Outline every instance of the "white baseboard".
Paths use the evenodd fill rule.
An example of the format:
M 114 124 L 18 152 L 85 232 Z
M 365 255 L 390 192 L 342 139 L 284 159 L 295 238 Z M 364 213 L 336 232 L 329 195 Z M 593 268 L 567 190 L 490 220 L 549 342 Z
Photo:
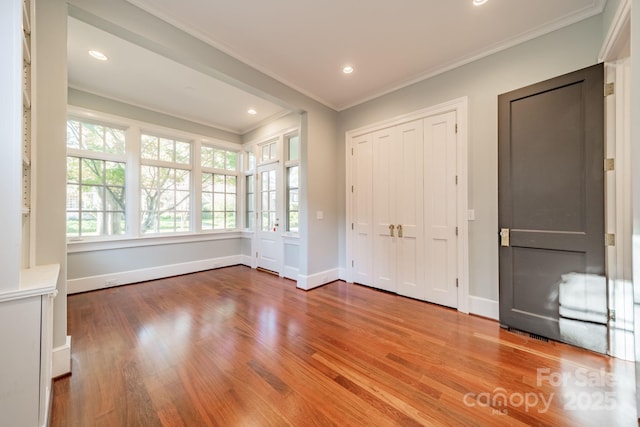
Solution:
M 298 275 L 297 287 L 304 290 L 310 290 L 323 285 L 334 281 L 339 280 L 339 269 L 337 268 L 310 275 Z
M 243 255 L 232 256 L 194 261 L 185 263 L 166 265 L 155 267 L 81 278 L 68 280 L 68 294 L 71 294 L 116 286 L 135 283 L 190 273 L 246 263 Z
M 499 320 L 499 305 L 498 301 L 491 300 L 484 298 L 472 296 L 469 296 L 469 313 L 488 318 L 496 320 Z
M 284 266 L 283 268 L 282 277 L 293 280 L 298 281 L 299 275 L 299 270 L 300 269 L 289 266 Z
M 252 257 L 248 255 L 239 255 L 240 262 L 238 262 L 242 265 L 244 265 L 253 268 L 252 261 Z
M 66 374 L 71 373 L 71 336 L 67 336 L 65 344 L 59 347 L 53 348 L 52 353 L 52 378 L 56 378 Z
M 346 273 L 346 268 L 339 268 L 338 271 L 338 276 L 339 280 L 341 280 L 347 282 Z

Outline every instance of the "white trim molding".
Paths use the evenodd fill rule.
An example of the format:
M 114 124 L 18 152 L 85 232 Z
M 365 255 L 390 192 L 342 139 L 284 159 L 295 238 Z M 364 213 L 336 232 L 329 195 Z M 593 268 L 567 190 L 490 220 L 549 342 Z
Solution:
M 499 321 L 499 305 L 498 301 L 496 301 L 480 297 L 473 296 L 469 296 L 469 313 L 475 315 Z
M 631 9 L 631 0 L 622 0 L 619 5 L 603 43 L 601 50 L 598 57 L 601 62 L 614 60 L 617 59 L 617 50 L 628 40 L 630 35 Z
M 102 275 L 72 279 L 68 279 L 68 294 L 72 294 L 111 287 L 141 282 L 191 273 L 235 265 L 246 265 L 246 256 L 242 255 L 236 255 L 232 256 L 207 259 L 176 264 L 166 265 L 142 269 L 120 272 Z
M 52 349 L 52 378 L 55 378 L 71 373 L 71 336 L 67 336 L 66 340 L 64 345 Z
M 339 268 L 328 270 L 321 272 L 309 275 L 298 275 L 297 288 L 305 290 L 310 290 L 332 282 L 338 280 L 339 280 Z

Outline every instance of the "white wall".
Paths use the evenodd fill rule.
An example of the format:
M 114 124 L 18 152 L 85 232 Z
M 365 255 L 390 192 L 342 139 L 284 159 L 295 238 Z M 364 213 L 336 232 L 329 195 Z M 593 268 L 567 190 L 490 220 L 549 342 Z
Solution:
M 36 98 L 35 103 L 36 108 L 33 120 L 36 125 L 35 129 L 36 151 L 32 168 L 32 180 L 35 175 L 35 204 L 32 208 L 35 224 L 35 264 L 39 265 L 55 263 L 60 264 L 60 273 L 57 288 L 60 296 L 66 295 L 66 119 L 67 98 L 66 29 L 67 8 L 65 1 L 37 0 L 36 4 L 35 87 Z M 54 329 L 53 348 L 65 345 L 67 327 L 66 298 L 62 297 L 54 299 Z
M 0 66 L 0 91 L 2 98 L 0 105 L 0 138 L 2 142 L 2 152 L 0 156 L 0 197 L 7 208 L 0 210 L 0 222 L 3 226 L 2 245 L 0 245 L 0 292 L 17 289 L 19 285 L 19 277 L 21 265 L 21 253 L 22 163 L 22 129 L 21 125 L 22 115 L 22 31 L 20 25 L 22 21 L 22 1 L 12 0 L 0 3 L 0 50 L 3 54 L 3 60 Z
M 469 295 L 498 301 L 498 210 L 497 161 L 497 96 L 502 93 L 575 70 L 595 64 L 602 40 L 601 16 L 597 16 L 568 27 L 511 48 L 341 112 L 339 116 L 338 133 L 340 140 L 340 152 L 344 153 L 345 131 L 465 96 L 469 96 L 469 135 L 468 158 L 469 209 L 475 209 L 476 220 L 469 223 Z M 343 154 L 337 169 L 340 173 L 336 190 L 340 195 L 340 211 L 345 213 L 344 158 Z M 345 255 L 344 214 L 340 222 L 340 261 L 343 268 Z

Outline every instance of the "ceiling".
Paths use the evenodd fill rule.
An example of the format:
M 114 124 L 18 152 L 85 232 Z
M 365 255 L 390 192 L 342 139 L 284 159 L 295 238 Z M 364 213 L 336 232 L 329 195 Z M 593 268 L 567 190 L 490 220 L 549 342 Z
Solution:
M 336 110 L 341 110 L 602 12 L 606 0 L 488 0 L 484 5 L 474 6 L 472 0 L 369 0 L 362 2 L 351 0 L 325 0 L 321 1 L 281 0 L 260 1 L 252 0 L 126 0 L 131 3 Z M 241 133 L 253 128 L 268 118 L 283 114 L 282 108 L 76 20 L 69 18 L 69 82 L 71 86 L 188 119 Z M 95 49 L 102 42 L 112 59 L 100 65 L 86 55 L 87 48 Z M 352 65 L 356 70 L 348 76 L 341 72 L 345 65 Z M 246 111 L 250 105 L 257 109 L 259 116 L 247 116 Z
M 269 120 L 288 113 L 282 107 L 171 60 L 69 16 L 68 23 L 68 83 L 71 87 L 152 110 L 232 132 L 242 134 Z M 98 50 L 108 56 L 108 61 L 98 61 L 88 54 L 89 50 Z M 247 113 L 249 108 L 255 109 L 257 114 L 251 115 Z

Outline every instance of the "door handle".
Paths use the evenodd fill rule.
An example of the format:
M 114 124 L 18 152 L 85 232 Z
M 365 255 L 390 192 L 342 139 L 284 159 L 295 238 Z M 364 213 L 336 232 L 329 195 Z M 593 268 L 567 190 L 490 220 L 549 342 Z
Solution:
M 398 224 L 400 225 L 397 225 L 398 235 L 399 238 L 402 238 L 403 236 L 403 230 L 402 225 Z
M 500 241 L 501 246 L 505 247 L 509 247 L 510 245 L 510 229 L 506 228 L 502 228 L 499 234 L 500 236 Z
M 389 225 L 390 235 L 392 237 L 394 237 L 394 228 L 395 228 L 393 224 L 391 224 Z

